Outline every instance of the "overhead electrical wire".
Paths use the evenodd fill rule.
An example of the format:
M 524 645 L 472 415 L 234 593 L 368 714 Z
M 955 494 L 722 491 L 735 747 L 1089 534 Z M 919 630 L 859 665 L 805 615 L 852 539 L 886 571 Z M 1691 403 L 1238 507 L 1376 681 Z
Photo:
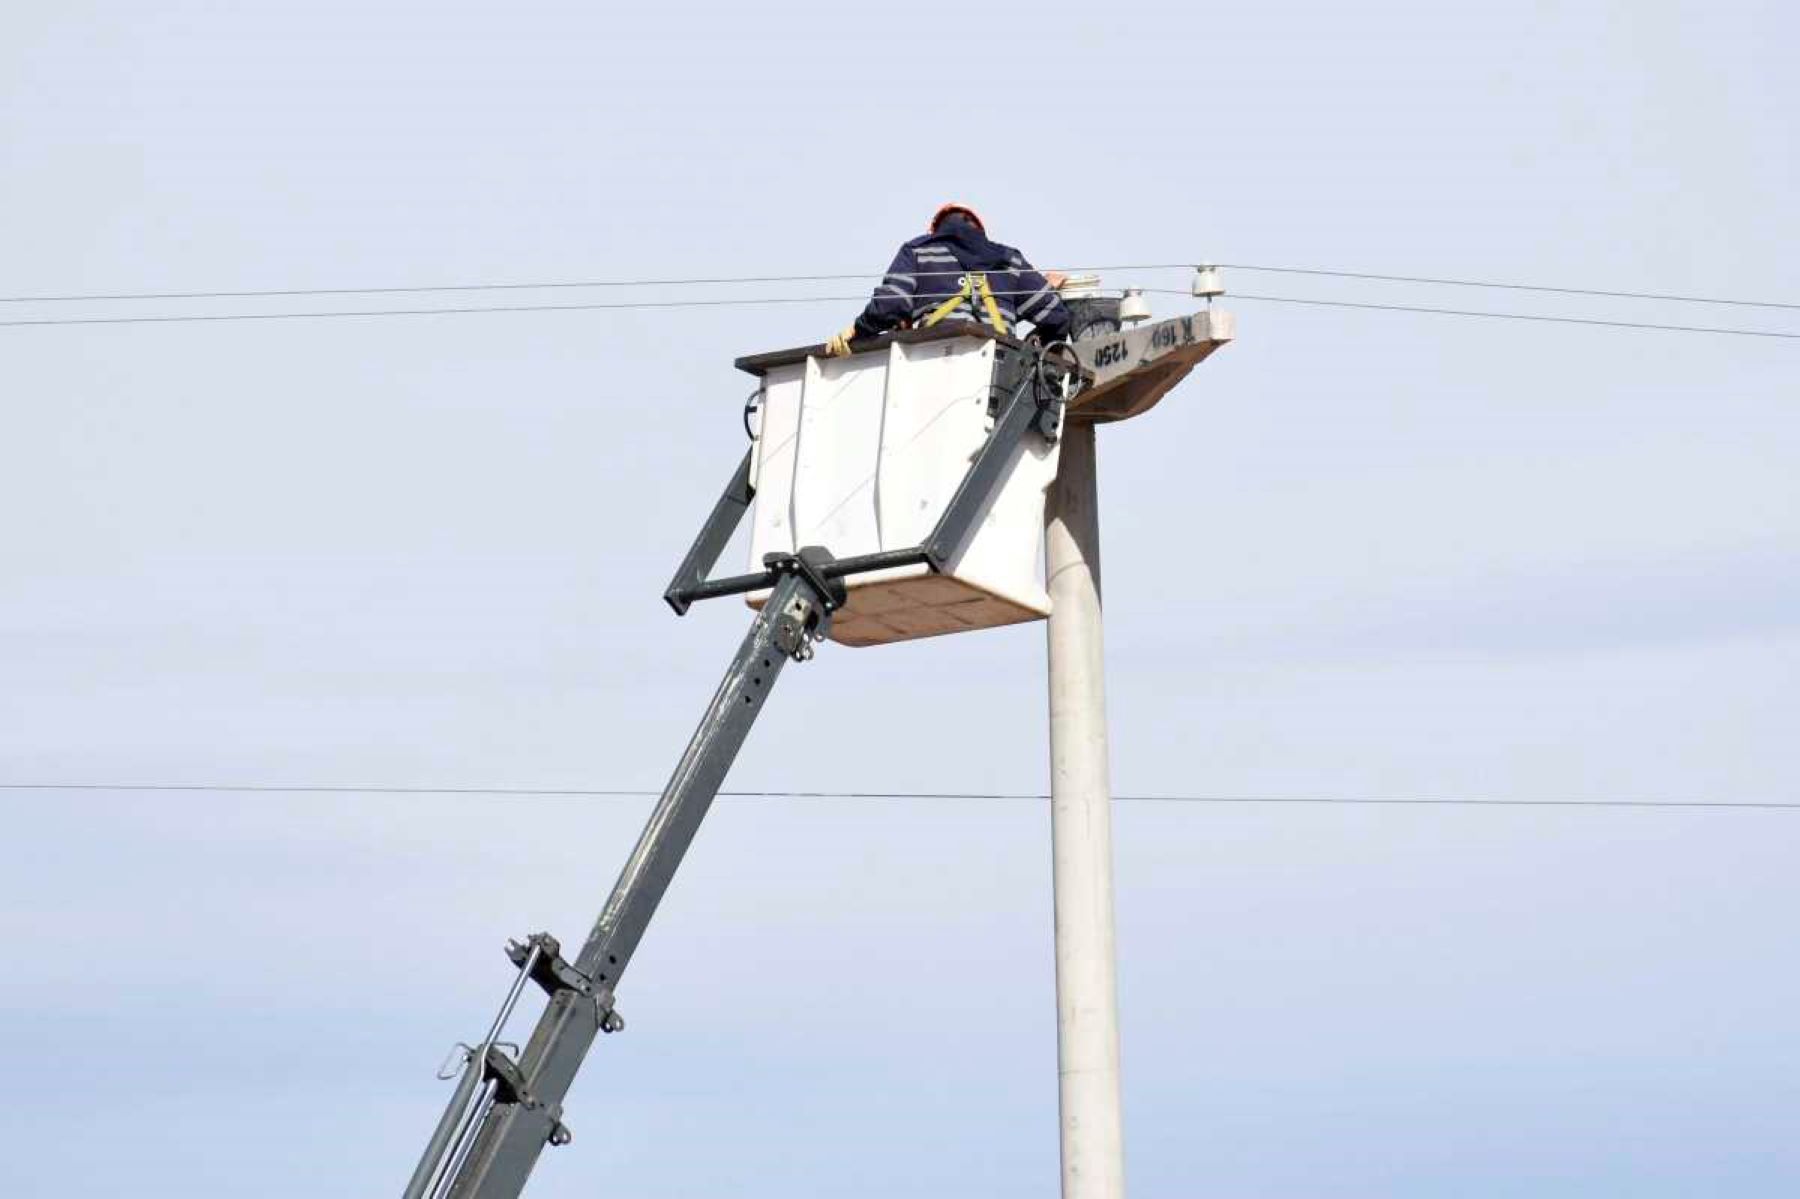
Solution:
M 559 305 L 516 305 L 370 310 L 330 310 L 295 312 L 191 314 L 142 316 L 25 319 L 0 321 L 0 327 L 63 325 L 98 325 L 248 321 L 505 313 L 539 313 L 565 311 L 653 309 L 794 304 L 821 302 L 845 303 L 866 301 L 866 296 L 806 296 L 802 297 L 761 297 L 644 301 L 630 301 Z
M 1557 807 L 1571 808 L 1800 810 L 1800 802 L 1773 801 L 1614 799 L 1525 799 L 1424 796 L 1315 796 L 1120 794 L 1111 797 L 1118 802 L 1238 805 L 1355 806 Z M 3 783 L 0 791 L 179 793 L 208 794 L 216 793 L 453 796 L 512 798 L 654 798 L 660 791 L 630 788 L 427 787 L 407 786 L 175 784 L 33 783 Z M 718 791 L 720 798 L 756 799 L 942 800 L 1047 801 L 1048 793 L 975 791 L 862 791 L 742 789 Z
M 372 310 L 327 310 L 296 312 L 196 314 L 149 316 L 26 319 L 0 321 L 0 327 L 30 325 L 161 323 L 325 318 L 340 317 L 378 317 L 497 313 L 535 313 L 565 311 L 614 310 L 798 304 L 822 302 L 841 303 L 863 303 L 868 295 L 836 296 L 796 296 L 734 297 L 602 302 L 581 304 L 519 305 Z M 912 298 L 928 301 L 961 298 L 961 292 L 932 292 L 919 294 Z M 996 289 L 987 293 L 997 297 L 1038 294 L 1034 289 L 1007 290 Z
M 266 298 L 335 295 L 406 294 L 449 292 L 709 286 L 778 283 L 864 281 L 882 279 L 881 273 L 841 273 L 641 279 L 526 281 L 435 285 L 367 286 L 332 288 L 299 288 L 197 292 L 84 294 L 28 296 L 0 296 L 0 303 L 100 302 L 166 300 Z M 957 276 L 964 272 L 957 270 L 911 272 L 918 277 Z M 1089 271 L 1166 268 L 1102 266 L 1070 269 Z
M 1325 307 L 1535 322 L 1688 333 L 1800 340 L 1800 333 L 1727 327 L 1695 326 L 1536 314 L 1454 309 L 1438 307 L 1278 296 L 1233 292 L 1230 299 Z M 1142 289 L 1147 294 L 1186 296 L 1189 292 L 1170 289 Z
M 454 292 L 706 286 L 772 283 L 827 282 L 879 279 L 877 272 L 832 273 L 666 278 L 519 281 L 425 285 L 403 285 L 166 292 L 86 293 L 0 296 L 0 303 L 110 302 L 209 299 L 238 299 L 338 295 L 411 294 Z M 1788 302 L 1412 275 L 1318 268 L 1211 262 L 1220 269 L 1423 285 L 1505 290 L 1590 297 L 1793 310 L 1800 310 L 1800 302 Z M 1192 270 L 1198 262 L 1177 263 L 1113 264 L 1052 268 L 1068 273 L 1119 271 Z M 920 271 L 920 276 L 955 275 L 961 271 Z
M 1800 310 L 1800 302 L 1785 302 L 1618 290 L 1436 277 L 1402 275 L 1313 268 L 1218 263 L 1219 268 L 1261 273 L 1272 273 L 1423 285 L 1506 290 L 1589 297 L 1794 310 Z M 1157 268 L 1114 268 L 1119 269 L 1161 269 Z
M 623 301 L 545 305 L 511 305 L 372 310 L 335 310 L 62 318 L 34 318 L 0 321 L 1 326 L 165 323 L 366 317 L 423 316 L 428 315 L 648 309 L 796 304 L 821 302 L 858 303 L 867 301 L 868 295 L 836 296 L 794 296 L 734 297 Z M 926 301 L 959 298 L 962 292 L 927 292 L 912 298 Z M 1037 294 L 1034 289 L 990 290 L 995 297 Z
M 865 295 L 846 296 L 791 296 L 630 301 L 551 305 L 510 305 L 369 310 L 337 310 L 19 319 L 0 321 L 0 327 L 158 324 L 393 317 L 509 313 L 544 313 L 608 310 L 642 310 L 821 303 L 858 303 L 867 300 Z M 1607 320 L 1602 319 L 1328 300 L 1231 292 L 1234 299 L 1332 307 L 1688 333 L 1800 340 L 1800 333 L 1750 329 Z M 1142 288 L 1148 294 L 1189 296 L 1186 290 Z M 997 296 L 1021 292 L 994 292 Z

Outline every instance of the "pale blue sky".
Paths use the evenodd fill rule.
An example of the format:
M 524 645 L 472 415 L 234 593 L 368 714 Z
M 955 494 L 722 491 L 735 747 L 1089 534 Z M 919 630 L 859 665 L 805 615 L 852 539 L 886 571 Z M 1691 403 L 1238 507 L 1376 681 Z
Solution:
M 966 198 L 1043 265 L 1222 260 L 1800 301 L 1792 218 L 1800 169 L 1792 8 L 1774 3 L 1140 5 L 1110 10 L 409 3 L 60 3 L 0 8 L 0 295 L 875 271 L 943 198 Z M 730 602 L 671 619 L 659 589 L 741 449 L 739 354 L 822 339 L 855 305 L 0 330 L 0 781 L 658 787 L 746 621 Z M 1150 418 L 1101 436 L 1115 779 L 1122 793 L 1800 800 L 1800 359 L 1794 343 L 1287 307 L 1234 300 L 1241 336 Z M 1126 804 L 1117 817 L 1128 1178 L 1136 1196 L 1779 1196 L 1800 1188 L 1800 973 L 1792 950 L 1800 813 Z M 0 1007 L 23 1050 L 0 1144 L 8 1194 L 397 1194 L 445 1095 L 430 1073 L 451 1041 L 477 1035 L 506 984 L 503 940 L 539 928 L 578 936 L 602 899 L 649 801 L 2 792 Z M 1051 1195 L 1057 1174 L 1046 813 L 1034 803 L 725 801 L 705 831 L 620 1000 L 631 1029 L 599 1047 L 567 1110 L 577 1141 L 544 1159 L 532 1196 Z M 786 679 L 732 780 L 744 788 L 1037 791 L 1045 782 L 1041 629 L 1030 627 L 881 650 L 830 650 Z M 1239 291 L 1793 330 L 1792 315 L 1227 274 Z M 0 318 L 112 314 L 119 306 L 3 304 Z M 230 310 L 393 306 L 307 298 Z M 1179 287 L 1179 274 L 1114 273 L 1107 282 Z M 198 300 L 131 311 L 226 311 Z

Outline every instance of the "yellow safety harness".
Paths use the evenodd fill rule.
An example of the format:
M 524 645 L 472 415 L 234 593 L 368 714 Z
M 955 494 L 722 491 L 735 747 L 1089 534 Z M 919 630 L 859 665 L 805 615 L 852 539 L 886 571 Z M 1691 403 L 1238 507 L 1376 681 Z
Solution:
M 995 330 L 1003 335 L 1009 332 L 994 294 L 984 273 L 970 272 L 962 278 L 960 291 L 942 303 L 927 316 L 922 323 L 923 327 L 931 327 L 942 321 L 966 302 L 972 307 L 977 293 Z

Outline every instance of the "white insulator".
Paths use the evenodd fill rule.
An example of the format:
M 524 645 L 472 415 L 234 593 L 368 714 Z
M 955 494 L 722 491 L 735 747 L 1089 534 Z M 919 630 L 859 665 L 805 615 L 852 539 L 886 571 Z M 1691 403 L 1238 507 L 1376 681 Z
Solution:
M 1218 267 L 1210 265 L 1197 266 L 1190 290 L 1194 296 L 1208 299 L 1225 294 L 1221 273 Z
M 1121 321 L 1128 323 L 1136 323 L 1149 319 L 1151 312 L 1149 305 L 1140 289 L 1126 289 L 1120 303 L 1119 316 Z

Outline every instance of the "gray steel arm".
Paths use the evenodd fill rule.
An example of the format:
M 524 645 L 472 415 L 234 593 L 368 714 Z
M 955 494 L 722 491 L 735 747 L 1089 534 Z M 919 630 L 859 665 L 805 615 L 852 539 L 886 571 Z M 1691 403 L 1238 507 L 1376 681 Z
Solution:
M 679 566 L 665 593 L 665 599 L 678 615 L 683 615 L 692 602 L 686 593 L 704 583 L 754 498 L 754 489 L 751 483 L 753 449 L 746 451 L 736 471 L 715 505 L 700 533 Z
M 523 968 L 550 993 L 549 1001 L 517 1063 L 489 1044 L 479 1066 L 489 1098 L 466 1151 L 458 1153 L 446 1132 L 456 1121 L 447 1113 L 407 1191 L 408 1196 L 443 1196 L 447 1199 L 509 1199 L 520 1194 L 544 1146 L 569 1139 L 561 1120 L 562 1102 L 597 1033 L 623 1027 L 613 1008 L 614 989 L 785 663 L 806 657 L 843 594 L 797 558 L 783 573 L 738 650 L 574 964 L 562 960 L 554 940 L 540 936 L 529 943 L 539 960 Z M 451 1109 L 470 1098 L 461 1086 Z

